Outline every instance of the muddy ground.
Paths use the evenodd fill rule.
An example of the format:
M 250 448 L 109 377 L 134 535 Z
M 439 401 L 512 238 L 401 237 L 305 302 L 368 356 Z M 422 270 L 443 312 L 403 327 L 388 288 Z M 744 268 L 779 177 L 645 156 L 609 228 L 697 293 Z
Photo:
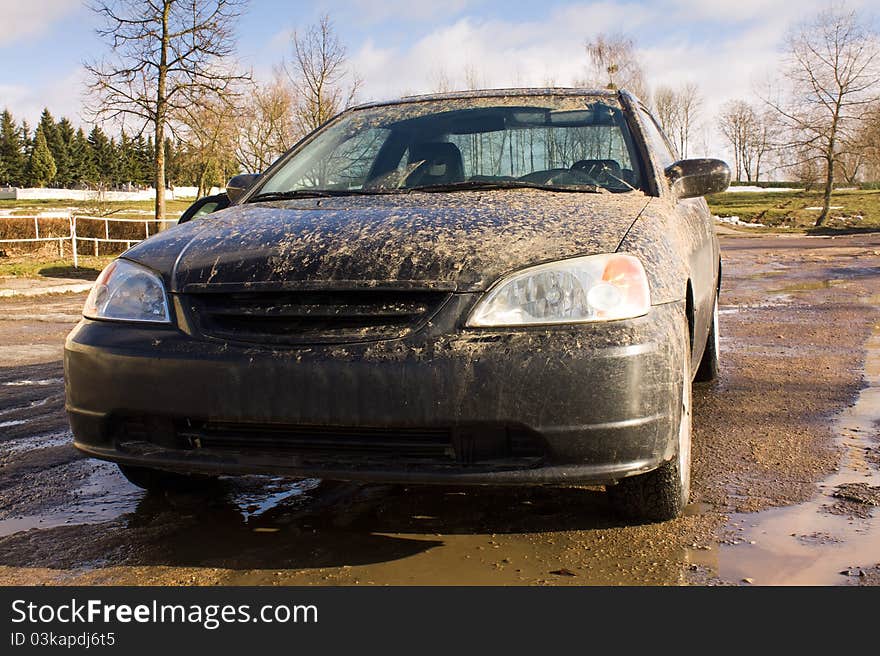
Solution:
M 661 525 L 626 525 L 612 515 L 601 489 L 463 489 L 364 485 L 251 477 L 231 480 L 203 494 L 149 496 L 125 481 L 112 465 L 80 457 L 72 449 L 63 406 L 61 344 L 83 305 L 83 294 L 0 299 L 0 584 L 539 584 L 880 584 L 880 531 L 875 504 L 880 486 L 877 422 L 880 413 L 880 295 L 880 235 L 815 238 L 784 236 L 722 236 L 724 263 L 721 316 L 723 362 L 719 383 L 695 388 L 693 501 L 684 517 Z

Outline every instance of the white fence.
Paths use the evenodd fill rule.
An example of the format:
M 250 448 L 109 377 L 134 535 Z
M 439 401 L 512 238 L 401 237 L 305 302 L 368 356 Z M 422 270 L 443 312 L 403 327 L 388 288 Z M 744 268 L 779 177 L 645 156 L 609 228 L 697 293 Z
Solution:
M 135 191 L 102 191 L 78 189 L 30 188 L 0 187 L 0 200 L 49 200 L 104 201 L 114 202 L 129 201 L 149 201 L 155 199 L 155 192 L 153 188 Z M 165 200 L 194 200 L 198 195 L 198 187 L 177 187 L 165 191 Z M 217 187 L 210 189 L 206 195 L 221 193 Z
M 143 239 L 119 238 L 110 238 L 110 223 L 138 223 L 144 225 L 144 239 L 151 237 L 151 225 L 159 224 L 177 224 L 178 218 L 157 221 L 152 218 L 137 219 L 131 218 L 98 217 L 70 214 L 55 213 L 30 217 L 26 216 L 4 215 L 0 217 L 0 222 L 11 220 L 33 220 L 34 237 L 11 239 L 0 239 L 0 244 L 14 244 L 57 243 L 59 259 L 64 256 L 64 244 L 69 242 L 74 267 L 77 268 L 79 251 L 83 243 L 92 245 L 95 257 L 99 255 L 99 244 L 106 243 L 125 244 L 126 249 Z M 40 236 L 40 220 L 41 220 L 51 220 L 66 219 L 68 226 L 68 234 L 59 236 Z M 77 225 L 84 221 L 89 222 L 104 222 L 104 237 L 77 235 Z

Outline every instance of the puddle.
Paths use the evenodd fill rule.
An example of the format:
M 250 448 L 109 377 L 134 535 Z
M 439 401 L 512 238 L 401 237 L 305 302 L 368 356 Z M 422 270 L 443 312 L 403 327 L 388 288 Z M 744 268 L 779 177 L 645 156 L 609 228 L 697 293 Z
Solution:
M 287 478 L 263 476 L 254 476 L 246 478 L 228 479 L 231 489 L 229 494 L 231 502 L 235 504 L 245 519 L 259 516 L 292 497 L 298 497 L 318 487 L 321 483 L 320 479 L 291 480 Z M 235 487 L 241 487 L 250 483 L 255 483 L 258 487 L 254 489 L 235 489 Z
M 0 428 L 12 427 L 22 425 L 27 423 L 31 420 L 10 420 L 8 421 L 0 422 Z
M 787 285 L 781 288 L 768 290 L 768 293 L 777 294 L 788 294 L 809 291 L 814 291 L 822 289 L 829 289 L 835 286 L 846 283 L 847 279 L 826 279 L 828 280 L 811 281 Z
M 49 378 L 51 379 L 30 380 L 26 379 L 24 380 L 5 382 L 2 384 L 5 386 L 45 386 L 59 384 L 63 384 L 64 380 L 63 378 Z
M 76 462 L 74 466 L 92 469 L 83 478 L 82 484 L 74 491 L 75 501 L 50 508 L 37 515 L 27 515 L 0 520 L 0 537 L 32 529 L 48 529 L 66 525 L 94 524 L 109 521 L 134 510 L 144 493 L 126 482 L 115 466 L 108 463 L 97 463 L 82 460 Z
M 31 402 L 27 405 L 23 406 L 17 406 L 0 410 L 0 416 L 8 415 L 14 413 L 28 410 L 44 406 L 49 402 L 50 398 L 46 398 L 37 400 Z
M 33 450 L 62 446 L 69 444 L 72 445 L 73 440 L 72 435 L 69 431 L 62 431 L 23 438 L 19 438 L 0 443 L 0 454 L 5 455 L 20 453 Z
M 704 563 L 724 580 L 734 582 L 750 582 L 756 585 L 839 585 L 852 582 L 843 572 L 880 562 L 880 512 L 868 505 L 861 506 L 858 513 L 828 511 L 841 503 L 834 495 L 840 485 L 862 484 L 880 487 L 880 471 L 866 460 L 866 453 L 876 446 L 877 423 L 880 418 L 880 326 L 876 326 L 868 342 L 864 378 L 867 386 L 860 392 L 856 403 L 840 414 L 835 423 L 839 446 L 843 449 L 838 471 L 819 485 L 819 494 L 812 500 L 795 506 L 773 509 L 759 513 L 733 515 L 730 525 L 736 535 L 706 562 L 706 554 L 689 553 L 691 562 Z
M 776 308 L 788 305 L 791 300 L 790 294 L 776 292 L 772 300 L 753 303 L 731 304 L 725 304 L 719 305 L 718 315 L 723 315 L 736 314 L 743 311 Z

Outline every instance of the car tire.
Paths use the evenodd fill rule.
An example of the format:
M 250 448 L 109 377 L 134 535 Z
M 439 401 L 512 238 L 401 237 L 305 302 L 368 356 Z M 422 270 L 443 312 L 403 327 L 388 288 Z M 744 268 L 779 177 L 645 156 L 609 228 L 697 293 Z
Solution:
M 201 490 L 216 482 L 216 477 L 200 475 L 188 475 L 147 468 L 119 464 L 118 467 L 123 476 L 134 485 L 152 493 L 163 493 L 167 491 L 180 492 L 188 492 Z
M 607 493 L 611 504 L 618 514 L 628 519 L 640 521 L 658 522 L 673 519 L 679 516 L 688 502 L 690 494 L 692 419 L 692 385 L 690 377 L 689 357 L 685 354 L 682 378 L 682 397 L 676 451 L 676 455 L 658 468 L 647 473 L 621 479 L 616 485 L 607 488 Z
M 695 382 L 711 382 L 718 378 L 720 365 L 718 303 L 718 294 L 716 293 L 712 316 L 712 323 L 702 358 L 695 377 Z

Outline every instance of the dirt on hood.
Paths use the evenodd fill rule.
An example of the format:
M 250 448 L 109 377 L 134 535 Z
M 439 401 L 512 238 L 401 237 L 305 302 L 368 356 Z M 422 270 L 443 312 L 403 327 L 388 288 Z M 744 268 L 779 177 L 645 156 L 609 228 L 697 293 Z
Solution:
M 650 199 L 641 193 L 560 193 L 525 189 L 483 192 L 425 193 L 314 199 L 240 205 L 198 219 L 168 231 L 131 249 L 125 256 L 167 274 L 174 268 L 169 284 L 171 291 L 183 291 L 187 285 L 220 283 L 245 286 L 254 284 L 341 281 L 387 281 L 444 282 L 462 291 L 481 291 L 509 271 L 549 260 L 614 251 Z

